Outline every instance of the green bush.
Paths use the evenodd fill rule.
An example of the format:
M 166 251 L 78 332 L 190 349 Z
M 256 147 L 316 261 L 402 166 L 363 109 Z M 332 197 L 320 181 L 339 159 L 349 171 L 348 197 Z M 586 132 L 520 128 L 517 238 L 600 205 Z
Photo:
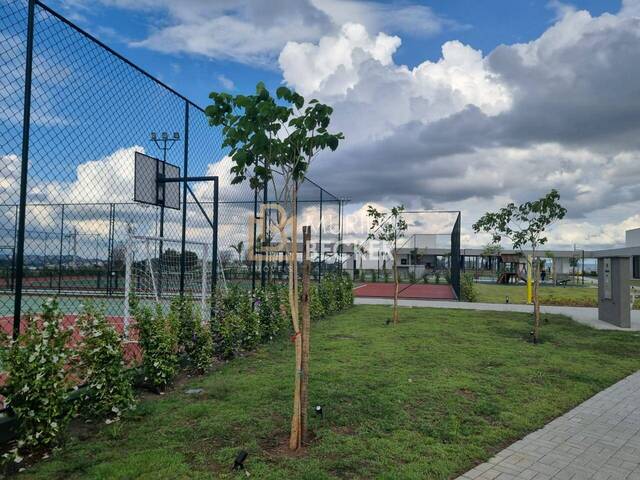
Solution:
M 372 282 L 375 283 L 378 281 L 378 273 L 375 269 L 372 273 Z
M 288 331 L 289 318 L 285 317 L 283 307 L 282 309 L 283 302 L 287 303 L 287 291 L 283 286 L 273 284 L 261 289 L 257 290 L 255 296 L 255 306 L 258 313 L 260 329 L 260 338 L 262 342 L 267 342 Z
M 82 341 L 79 347 L 79 357 L 81 364 L 81 374 L 86 386 L 81 395 L 80 407 L 83 414 L 89 417 L 107 418 L 107 422 L 118 420 L 123 412 L 135 407 L 135 399 L 132 384 L 131 372 L 125 366 L 123 350 L 120 336 L 115 329 L 106 319 L 103 311 L 90 303 L 86 303 L 84 307 L 84 311 L 79 320 L 79 329 L 82 337 Z
M 190 364 L 193 369 L 199 373 L 203 373 L 208 370 L 211 365 L 214 354 L 214 349 L 211 331 L 206 324 L 198 318 L 194 326 L 193 349 L 190 355 Z
M 253 307 L 253 300 L 250 293 L 235 285 L 231 285 L 227 290 L 219 290 L 216 294 L 214 300 L 214 317 L 211 322 L 211 331 L 213 339 L 215 353 L 223 358 L 228 359 L 243 351 L 250 351 L 260 343 L 261 338 L 260 319 Z
M 170 312 L 173 317 L 178 319 L 178 350 L 184 357 L 191 368 L 200 373 L 206 371 L 211 364 L 214 355 L 213 348 L 213 342 L 210 329 L 203 324 L 202 313 L 199 307 L 189 295 L 185 297 L 178 297 L 173 300 L 170 306 Z
M 3 359 L 8 378 L 2 392 L 6 397 L 6 405 L 17 418 L 18 427 L 16 444 L 4 455 L 5 459 L 20 463 L 23 450 L 35 448 L 43 448 L 48 449 L 58 444 L 73 413 L 73 408 L 67 400 L 71 384 L 65 367 L 68 363 L 71 351 L 66 347 L 71 335 L 71 331 L 62 327 L 62 315 L 56 300 L 50 300 L 42 304 L 43 315 L 30 318 L 25 332 L 21 334 L 18 340 L 10 342 Z
M 461 277 L 461 300 L 467 302 L 477 302 L 477 292 L 475 286 L 474 278 L 473 274 L 469 273 L 464 273 Z
M 435 284 L 439 284 L 440 282 L 441 275 L 440 271 L 436 271 L 435 274 Z
M 178 318 L 174 312 L 164 313 L 160 305 L 156 305 L 155 311 L 147 306 L 137 306 L 134 310 L 134 315 L 138 332 L 139 340 L 143 355 L 142 367 L 144 374 L 145 381 L 158 390 L 163 390 L 172 380 L 176 373 L 178 365 Z
M 317 320 L 325 317 L 326 313 L 325 309 L 320 292 L 321 288 L 316 282 L 310 286 L 310 296 L 309 300 L 310 304 L 310 315 L 312 320 Z

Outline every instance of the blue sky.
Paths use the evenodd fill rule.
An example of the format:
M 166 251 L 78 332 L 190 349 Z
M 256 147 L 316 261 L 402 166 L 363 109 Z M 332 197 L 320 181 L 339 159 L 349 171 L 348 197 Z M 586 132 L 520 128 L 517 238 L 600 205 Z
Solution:
M 67 0 L 49 0 L 48 5 L 66 14 L 84 28 L 144 68 L 201 105 L 206 103 L 209 91 L 216 89 L 227 89 L 220 75 L 232 81 L 236 92 L 251 92 L 257 81 L 264 80 L 270 87 L 282 82 L 282 76 L 276 65 L 255 67 L 228 59 L 207 58 L 201 55 L 185 53 L 169 54 L 130 45 L 147 37 L 149 33 L 171 22 L 164 9 L 144 10 L 118 8 L 112 5 L 95 2 L 89 5 Z M 395 54 L 395 62 L 412 67 L 426 60 L 436 61 L 440 56 L 442 44 L 449 40 L 456 39 L 488 54 L 498 45 L 527 42 L 536 38 L 552 24 L 558 15 L 555 3 L 541 0 L 432 0 L 413 2 L 431 8 L 434 13 L 450 22 L 438 33 L 426 35 L 400 32 L 393 28 L 386 29 L 386 33 L 402 35 L 402 44 Z M 617 12 L 620 8 L 620 0 L 580 0 L 566 3 L 580 9 L 586 9 L 596 16 L 604 12 Z M 392 5 L 405 5 L 409 2 L 377 2 Z

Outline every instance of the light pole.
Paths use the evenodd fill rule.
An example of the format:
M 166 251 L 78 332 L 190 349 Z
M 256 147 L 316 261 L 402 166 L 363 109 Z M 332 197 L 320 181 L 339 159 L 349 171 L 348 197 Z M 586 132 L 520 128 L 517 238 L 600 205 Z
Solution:
M 157 148 L 163 152 L 163 156 L 161 166 L 161 171 L 156 172 L 157 176 L 160 175 L 164 178 L 167 158 L 167 152 L 180 140 L 180 136 L 179 132 L 173 132 L 171 138 L 167 132 L 162 132 L 159 138 L 156 132 L 151 132 L 150 137 L 151 141 L 153 141 Z M 162 264 L 163 244 L 162 239 L 164 235 L 164 217 L 165 187 L 165 183 L 161 183 L 162 204 L 160 208 L 160 215 L 159 236 L 160 238 L 158 264 L 159 262 L 158 281 L 158 296 L 162 296 Z

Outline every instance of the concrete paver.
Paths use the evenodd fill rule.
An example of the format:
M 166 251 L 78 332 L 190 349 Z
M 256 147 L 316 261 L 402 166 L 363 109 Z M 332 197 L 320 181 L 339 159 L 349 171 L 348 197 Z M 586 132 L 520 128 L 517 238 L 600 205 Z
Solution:
M 543 479 L 564 480 L 640 480 L 640 372 L 636 372 L 588 400 L 564 415 L 554 420 L 541 429 L 512 444 L 485 463 L 481 464 L 459 477 L 458 480 L 539 480 Z

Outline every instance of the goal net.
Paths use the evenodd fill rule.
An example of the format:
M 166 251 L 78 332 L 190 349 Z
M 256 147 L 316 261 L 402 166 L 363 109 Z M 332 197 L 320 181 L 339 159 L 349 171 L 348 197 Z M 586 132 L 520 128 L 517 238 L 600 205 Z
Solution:
M 125 305 L 125 327 L 129 322 L 129 299 L 131 291 L 141 300 L 146 300 L 164 304 L 170 302 L 172 298 L 180 295 L 181 279 L 181 240 L 169 238 L 131 235 L 128 240 L 126 248 Z M 204 242 L 185 240 L 184 293 L 200 303 L 203 317 L 208 313 L 207 302 L 211 292 L 211 245 Z

